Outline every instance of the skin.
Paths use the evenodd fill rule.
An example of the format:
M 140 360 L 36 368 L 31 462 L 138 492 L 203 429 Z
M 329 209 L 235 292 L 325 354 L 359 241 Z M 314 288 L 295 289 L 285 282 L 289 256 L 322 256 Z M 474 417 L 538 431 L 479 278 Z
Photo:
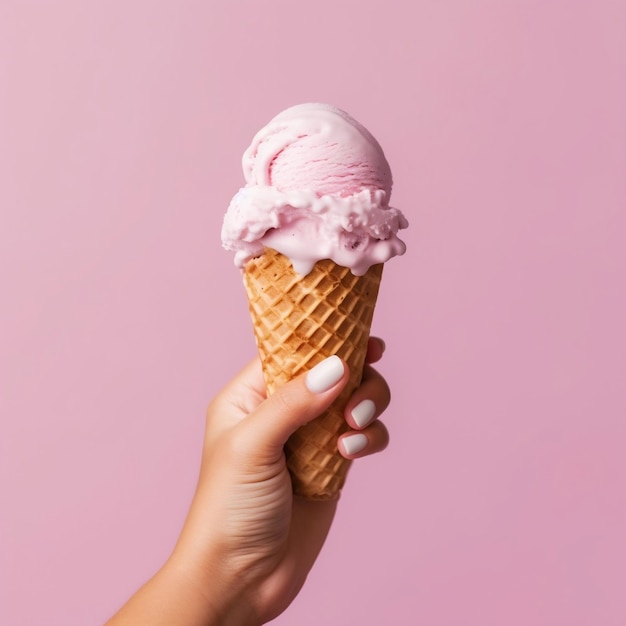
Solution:
M 306 386 L 306 375 L 295 378 L 267 399 L 260 364 L 256 358 L 235 377 L 208 407 L 202 461 L 197 488 L 183 529 L 171 556 L 160 570 L 107 622 L 107 626 L 140 625 L 219 626 L 264 624 L 283 612 L 299 592 L 325 541 L 337 508 L 337 501 L 309 501 L 293 496 L 283 450 L 286 440 L 299 427 L 321 414 L 339 394 L 349 379 L 346 365 L 342 379 L 322 393 L 311 393 Z M 346 458 L 354 459 L 383 450 L 388 444 L 388 431 L 377 418 L 389 404 L 390 394 L 386 381 L 369 365 L 382 357 L 385 343 L 373 337 L 369 344 L 363 381 L 346 406 L 345 417 L 352 430 L 341 436 L 337 448 Z M 372 400 L 377 408 L 373 420 L 363 428 L 359 428 L 351 417 L 351 410 L 364 399 Z M 357 431 L 366 434 L 368 443 L 364 449 L 353 455 L 347 455 L 340 441 Z

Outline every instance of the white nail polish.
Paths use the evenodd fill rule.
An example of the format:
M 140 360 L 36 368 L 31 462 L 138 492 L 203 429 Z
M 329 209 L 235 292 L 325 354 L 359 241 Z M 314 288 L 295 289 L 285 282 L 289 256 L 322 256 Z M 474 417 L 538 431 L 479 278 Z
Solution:
M 306 377 L 305 383 L 308 389 L 313 393 L 321 393 L 333 387 L 344 375 L 344 366 L 340 358 L 336 356 L 331 356 L 326 359 L 311 369 L 308 373 Z
M 341 441 L 345 451 L 347 455 L 353 455 L 361 451 L 365 448 L 368 443 L 368 440 L 365 434 L 360 433 L 355 434 L 344 437 Z
M 375 403 L 371 400 L 365 399 L 352 409 L 351 415 L 358 427 L 363 428 L 371 422 L 375 414 L 376 410 Z

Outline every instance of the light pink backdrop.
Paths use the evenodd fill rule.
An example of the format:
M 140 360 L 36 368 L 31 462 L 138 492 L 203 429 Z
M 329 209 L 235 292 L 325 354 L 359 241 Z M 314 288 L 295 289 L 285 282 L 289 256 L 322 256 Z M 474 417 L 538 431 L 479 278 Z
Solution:
M 0 224 L 1 245 L 0 622 L 3 626 L 79 626 L 101 624 L 166 557 L 180 529 L 198 470 L 204 405 L 254 352 L 243 291 L 231 257 L 219 247 L 222 213 L 241 182 L 239 156 L 258 127 L 287 105 L 310 100 L 332 102 L 350 111 L 381 140 L 396 175 L 394 201 L 411 219 L 406 257 L 389 262 L 373 330 L 386 338 L 389 350 L 382 365 L 395 397 L 386 417 L 393 439 L 388 452 L 355 465 L 328 543 L 302 594 L 276 624 L 410 624 L 434 626 L 623 626 L 626 622 L 626 460 L 626 294 L 626 4 L 607 0 L 428 0 L 416 2 L 133 1 L 1 1 L 0 6 Z

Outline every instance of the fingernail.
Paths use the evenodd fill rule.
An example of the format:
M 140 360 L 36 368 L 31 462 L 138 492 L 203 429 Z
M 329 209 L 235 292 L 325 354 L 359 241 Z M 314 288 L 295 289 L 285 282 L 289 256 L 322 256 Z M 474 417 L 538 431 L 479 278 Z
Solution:
M 363 450 L 366 446 L 368 442 L 366 435 L 359 433 L 355 434 L 344 437 L 341 441 L 345 451 L 347 455 L 353 455 Z
M 375 403 L 371 400 L 367 399 L 362 401 L 351 410 L 351 415 L 354 421 L 359 428 L 362 428 L 369 424 L 375 415 L 376 409 Z
M 380 338 L 379 339 L 379 340 L 381 344 L 382 348 L 382 352 L 384 353 L 386 349 L 386 345 L 384 340 Z
M 306 377 L 305 383 L 308 389 L 313 393 L 321 393 L 330 389 L 344 376 L 344 365 L 340 358 L 336 356 L 331 356 L 326 359 L 311 369 L 308 373 Z

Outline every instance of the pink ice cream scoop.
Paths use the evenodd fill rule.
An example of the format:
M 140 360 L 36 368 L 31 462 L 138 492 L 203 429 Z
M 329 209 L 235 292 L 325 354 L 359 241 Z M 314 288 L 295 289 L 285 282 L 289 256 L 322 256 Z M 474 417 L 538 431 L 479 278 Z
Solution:
M 392 178 L 390 167 L 378 142 L 363 126 L 340 109 L 325 104 L 303 104 L 286 109 L 258 132 L 243 157 L 243 168 L 246 184 L 233 198 L 224 219 L 222 241 L 226 249 L 235 251 L 235 264 L 241 268 L 251 258 L 261 255 L 267 246 L 290 258 L 296 272 L 306 276 L 318 260 L 330 259 L 339 265 L 350 268 L 355 275 L 363 275 L 372 265 L 384 262 L 405 252 L 405 245 L 397 236 L 398 229 L 407 228 L 407 221 L 399 210 L 389 206 Z

